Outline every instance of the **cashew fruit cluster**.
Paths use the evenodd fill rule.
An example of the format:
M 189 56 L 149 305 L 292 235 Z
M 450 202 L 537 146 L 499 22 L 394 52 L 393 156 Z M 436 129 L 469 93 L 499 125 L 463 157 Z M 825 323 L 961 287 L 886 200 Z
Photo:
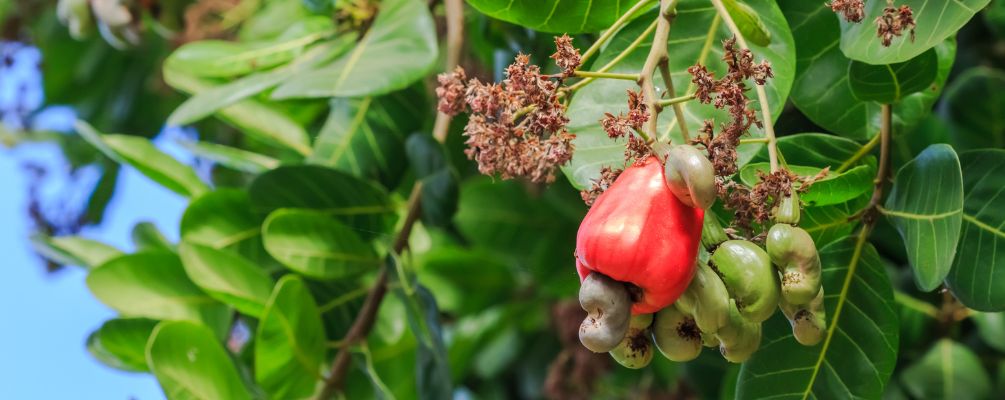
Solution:
M 779 308 L 790 322 L 796 340 L 807 347 L 819 343 L 826 329 L 820 261 L 813 239 L 799 226 L 799 200 L 795 193 L 780 200 L 773 214 L 775 222 L 767 232 L 764 248 L 746 240 L 730 240 L 714 214 L 704 214 L 717 197 L 713 164 L 700 152 L 689 145 L 654 147 L 657 155 L 625 170 L 594 204 L 584 220 L 577 235 L 576 262 L 582 282 L 579 301 L 588 314 L 580 329 L 580 341 L 593 352 L 609 352 L 615 360 L 627 368 L 642 368 L 651 361 L 654 347 L 671 361 L 690 361 L 699 355 L 703 347 L 718 347 L 725 360 L 737 363 L 747 360 L 761 346 L 761 324 Z M 710 253 L 707 264 L 696 259 L 699 243 Z

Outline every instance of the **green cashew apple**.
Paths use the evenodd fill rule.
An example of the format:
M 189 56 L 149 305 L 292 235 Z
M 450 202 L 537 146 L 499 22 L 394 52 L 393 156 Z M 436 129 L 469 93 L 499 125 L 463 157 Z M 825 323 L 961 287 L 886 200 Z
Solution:
M 652 330 L 653 340 L 661 354 L 672 361 L 681 362 L 693 360 L 700 354 L 703 341 L 701 332 L 692 317 L 678 309 L 674 304 L 661 310 L 655 315 Z
M 649 328 L 653 321 L 653 314 L 638 314 L 631 317 L 628 331 L 623 340 L 613 349 L 609 352 L 618 363 L 627 368 L 634 369 L 639 369 L 648 365 L 651 361 L 653 356 L 652 345 L 650 338 Z
M 749 321 L 757 323 L 763 322 L 773 314 L 778 303 L 779 295 L 779 282 L 777 274 L 764 250 L 751 242 L 740 240 L 731 240 L 721 243 L 710 258 L 710 265 L 717 271 L 730 295 L 735 301 L 740 314 Z

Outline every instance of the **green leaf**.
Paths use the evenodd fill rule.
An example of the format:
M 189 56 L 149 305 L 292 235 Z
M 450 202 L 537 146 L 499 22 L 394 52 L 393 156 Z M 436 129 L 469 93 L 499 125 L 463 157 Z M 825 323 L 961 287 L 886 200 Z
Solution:
M 252 210 L 262 214 L 267 214 L 279 208 L 307 208 L 314 209 L 335 217 L 353 229 L 362 237 L 366 239 L 384 234 L 392 222 L 394 209 L 386 193 L 379 187 L 340 171 L 320 166 L 299 165 L 280 167 L 259 176 L 252 183 L 249 189 Z
M 1005 192 L 1001 191 L 1005 184 L 1005 150 L 977 150 L 960 153 L 960 160 L 964 178 L 963 225 L 955 261 L 946 282 L 956 297 L 965 305 L 979 311 L 1005 311 L 1005 291 L 1000 289 L 1005 286 L 1005 273 L 997 273 L 1005 270 L 1005 255 L 1000 256 L 1001 249 L 1005 249 L 1005 214 L 999 205 L 1005 200 Z
M 851 234 L 853 230 L 857 225 L 855 221 L 849 221 L 850 217 L 854 215 L 868 204 L 871 194 L 867 194 L 844 203 L 826 206 L 809 207 L 803 208 L 800 226 L 810 234 L 818 248 Z
M 811 347 L 802 346 L 793 339 L 789 323 L 778 313 L 765 323 L 761 348 L 742 367 L 737 388 L 737 399 L 774 398 L 880 398 L 896 363 L 898 344 L 898 321 L 890 282 L 877 251 L 860 236 L 847 238 L 822 248 L 820 254 L 823 267 L 823 282 L 828 329 L 821 343 Z
M 423 77 L 437 60 L 438 52 L 434 21 L 426 4 L 418 0 L 385 0 L 380 5 L 380 10 L 373 24 L 351 52 L 322 67 L 298 75 L 279 86 L 273 93 L 273 98 L 280 99 L 303 97 L 355 97 L 384 94 L 402 89 Z
M 173 251 L 174 246 L 153 223 L 144 221 L 134 225 L 130 235 L 137 250 L 162 250 Z
M 891 104 L 901 101 L 906 96 L 929 88 L 938 75 L 938 57 L 934 48 L 929 50 L 915 57 L 901 63 L 881 65 L 872 65 L 857 61 L 852 61 L 849 66 L 848 76 L 853 95 L 860 100 Z
M 340 340 L 344 338 L 354 321 L 368 293 L 370 288 L 353 279 L 325 281 L 308 280 L 306 283 L 317 303 L 329 340 Z
M 569 131 L 575 134 L 576 152 L 571 162 L 563 167 L 563 171 L 575 188 L 588 188 L 604 166 L 622 167 L 624 163 L 624 141 L 610 139 L 598 123 L 607 112 L 616 114 L 627 110 L 626 90 L 638 88 L 633 81 L 599 79 L 578 90 L 569 105 Z M 732 35 L 720 20 L 715 10 L 705 0 L 680 0 L 669 39 L 670 65 L 677 96 L 693 92 L 687 68 L 697 63 L 705 65 L 719 76 L 725 73 L 726 67 L 722 59 L 721 41 Z M 763 58 L 771 63 L 775 77 L 765 86 L 774 119 L 781 113 L 795 74 L 795 46 L 786 22 L 774 0 L 752 0 L 747 2 L 760 18 L 771 37 L 771 45 L 764 47 L 751 43 L 753 53 L 758 62 Z M 622 29 L 600 53 L 593 65 L 600 66 L 612 60 L 644 31 L 655 17 L 655 12 L 645 15 Z M 692 138 L 707 118 L 721 122 L 727 121 L 729 117 L 726 111 L 693 101 L 684 104 L 684 115 Z M 609 71 L 617 73 L 639 73 L 651 47 L 651 38 L 645 37 L 637 48 Z M 668 110 L 659 121 L 660 139 L 672 138 L 678 144 L 681 140 L 680 131 L 673 113 Z M 764 145 L 756 143 L 740 145 L 740 165 L 745 164 Z M 758 138 L 764 134 L 754 127 L 750 134 Z M 747 95 L 756 101 L 755 90 L 749 90 Z M 664 87 L 660 77 L 655 80 L 656 87 Z
M 371 247 L 367 244 L 347 226 L 323 213 L 309 210 L 281 209 L 270 214 L 263 226 L 264 243 L 267 250 L 271 255 L 292 270 L 304 275 L 320 279 L 335 279 L 354 276 L 365 272 L 377 270 L 381 262 Z
M 916 158 L 904 166 L 897 174 L 895 183 L 881 212 L 889 218 L 904 240 L 909 262 L 915 273 L 915 280 L 920 290 L 931 291 L 939 287 L 948 274 L 957 250 L 963 216 L 963 180 L 958 157 L 952 147 L 944 144 L 937 144 L 929 147 Z
M 261 173 L 279 166 L 281 162 L 274 158 L 261 154 L 234 147 L 227 146 L 209 142 L 193 141 L 179 141 L 180 144 L 196 156 L 206 159 L 229 168 L 250 173 Z
M 413 133 L 406 141 L 406 151 L 411 169 L 416 175 L 422 184 L 422 222 L 428 226 L 446 227 L 452 223 L 452 218 L 457 209 L 459 192 L 458 175 L 447 159 L 445 147 L 431 136 L 423 133 Z
M 890 47 L 883 47 L 881 41 L 876 35 L 876 26 L 870 22 L 880 16 L 887 5 L 887 0 L 866 0 L 865 17 L 862 23 L 851 23 L 841 20 L 841 51 L 849 58 L 871 64 L 891 64 L 906 61 L 917 56 L 952 36 L 978 12 L 988 4 L 991 0 L 955 0 L 951 1 L 931 0 L 905 0 L 897 2 L 896 6 L 907 5 L 911 7 L 918 30 L 915 40 L 911 40 L 909 32 L 904 32 L 903 36 L 895 38 Z
M 278 399 L 310 397 L 318 381 L 323 380 L 320 370 L 326 351 L 325 334 L 317 305 L 301 279 L 291 274 L 282 278 L 274 289 L 259 323 L 255 343 L 255 379 L 270 396 Z
M 98 300 L 127 317 L 143 317 L 155 319 L 182 320 L 201 322 L 219 332 L 225 332 L 230 319 L 228 308 L 207 295 L 189 279 L 177 255 L 166 252 L 144 252 L 126 255 L 113 259 L 90 271 L 86 279 L 87 286 Z
M 825 178 L 814 182 L 807 191 L 799 196 L 800 200 L 812 206 L 819 206 L 843 203 L 856 198 L 873 188 L 872 181 L 875 175 L 875 167 L 868 165 L 860 165 L 841 173 L 829 172 Z M 770 167 L 768 163 L 752 163 L 741 168 L 740 177 L 745 184 L 752 186 L 761 181 L 757 172 L 768 173 Z M 788 168 L 799 176 L 808 177 L 816 176 L 820 172 L 821 168 L 789 164 Z M 801 187 L 801 184 L 795 184 L 794 187 Z
M 723 4 L 738 27 L 743 37 L 748 41 L 758 46 L 769 46 L 771 39 L 771 35 L 767 28 L 756 12 L 748 5 L 740 0 L 724 0 Z
M 208 328 L 188 322 L 161 322 L 154 330 L 147 344 L 146 353 L 147 362 L 160 384 L 167 398 L 171 400 L 222 399 L 238 400 L 251 398 L 243 384 L 237 370 L 224 349 Z
M 622 1 L 616 0 L 597 0 L 586 2 L 578 1 L 542 0 L 466 0 L 469 4 L 479 11 L 494 18 L 520 25 L 538 31 L 561 34 L 566 33 L 571 34 L 587 32 L 597 32 L 608 28 L 621 16 L 627 12 L 637 1 L 633 0 Z
M 35 233 L 30 239 L 33 247 L 39 254 L 48 259 L 63 265 L 77 265 L 89 268 L 94 268 L 113 258 L 120 256 L 122 252 L 118 249 L 101 242 L 77 236 L 50 237 Z
M 445 312 L 462 315 L 475 314 L 497 304 L 504 304 L 509 298 L 516 284 L 512 272 L 507 265 L 489 252 L 448 246 L 435 246 L 416 260 L 417 269 L 421 270 L 418 280 L 436 294 L 437 302 Z M 477 274 L 469 273 L 477 269 Z
M 230 77 L 267 69 L 289 62 L 303 52 L 305 47 L 333 33 L 334 29 L 331 19 L 324 17 L 313 17 L 299 21 L 286 29 L 283 33 L 273 40 L 256 42 L 234 42 L 219 40 L 205 40 L 187 43 L 176 50 L 165 60 L 165 67 L 197 77 Z
M 188 242 L 183 242 L 179 247 L 179 254 L 187 274 L 194 283 L 212 297 L 235 308 L 242 313 L 255 317 L 260 316 L 268 300 L 273 284 L 272 279 L 259 267 L 239 255 Z
M 307 155 L 310 151 L 308 135 L 303 126 L 288 116 L 276 110 L 271 106 L 254 99 L 245 99 L 220 109 L 217 113 L 221 119 L 239 129 L 248 136 L 268 144 L 272 144 L 293 150 L 302 155 Z M 189 75 L 166 66 L 163 71 L 165 82 L 177 89 L 195 95 L 212 90 L 217 86 L 213 81 Z
M 948 400 L 957 399 L 986 399 L 991 395 L 991 381 L 979 358 L 970 349 L 949 339 L 942 339 L 935 343 L 933 347 L 916 363 L 906 368 L 900 376 L 901 385 L 915 398 Z
M 194 170 L 156 148 L 148 139 L 138 136 L 115 134 L 100 134 L 86 122 L 78 120 L 76 124 L 76 130 L 86 139 L 111 158 L 123 163 L 131 165 L 144 175 L 170 190 L 187 197 L 195 197 L 209 190 L 208 186 L 197 176 Z
M 189 124 L 211 115 L 219 110 L 272 88 L 300 73 L 301 73 L 348 51 L 355 42 L 355 35 L 345 35 L 326 43 L 318 46 L 308 51 L 289 64 L 272 70 L 251 74 L 231 82 L 202 91 L 187 100 L 172 112 L 167 121 L 168 125 L 180 125 Z
M 797 73 L 791 95 L 792 103 L 812 121 L 827 130 L 855 139 L 869 138 L 879 132 L 880 118 L 880 105 L 872 102 L 863 102 L 857 99 L 852 92 L 848 71 L 851 61 L 841 51 L 838 45 L 840 40 L 838 19 L 825 2 L 797 0 L 779 0 L 779 4 L 792 27 L 798 56 L 797 63 Z M 955 39 L 951 38 L 935 46 L 938 58 L 938 74 L 930 89 L 904 97 L 893 109 L 894 132 L 910 130 L 928 115 L 939 96 L 951 70 L 956 50 Z M 870 18 L 861 24 L 874 27 Z
M 996 313 L 986 313 L 974 311 L 971 315 L 977 327 L 977 331 L 982 340 L 991 347 L 1001 352 L 1005 352 L 1005 314 L 1000 312 Z
M 181 237 L 183 241 L 205 245 L 218 249 L 228 249 L 233 250 L 251 260 L 263 259 L 264 251 L 261 241 L 261 219 L 251 211 L 251 204 L 247 192 L 235 189 L 219 189 L 199 197 L 192 201 L 182 216 L 180 226 Z
M 981 148 L 1005 148 L 1005 99 L 999 95 L 1005 88 L 1005 75 L 1002 71 L 981 67 L 975 67 L 966 71 L 954 80 L 947 90 L 945 103 L 954 146 L 961 150 Z
M 145 356 L 145 349 L 149 336 L 159 321 L 143 318 L 119 318 L 106 321 L 99 329 L 91 333 L 87 340 L 87 348 L 90 354 L 104 364 L 110 367 L 127 371 L 144 372 L 149 372 Z
M 420 398 L 450 398 L 453 391 L 446 347 L 444 343 L 438 305 L 432 293 L 426 288 L 418 284 L 413 271 L 406 271 L 405 266 L 396 259 L 389 257 L 387 268 L 395 268 L 398 273 L 393 275 L 390 280 L 395 294 L 404 306 L 406 319 L 417 343 L 415 366 L 416 375 L 416 390 Z
M 313 151 L 308 158 L 309 163 L 327 166 L 364 178 L 378 180 L 387 187 L 396 187 L 405 169 L 404 141 L 408 135 L 423 128 L 428 110 L 432 109 L 426 100 L 425 94 L 414 87 L 383 96 L 358 99 L 335 98 L 330 101 L 330 113 L 315 142 Z

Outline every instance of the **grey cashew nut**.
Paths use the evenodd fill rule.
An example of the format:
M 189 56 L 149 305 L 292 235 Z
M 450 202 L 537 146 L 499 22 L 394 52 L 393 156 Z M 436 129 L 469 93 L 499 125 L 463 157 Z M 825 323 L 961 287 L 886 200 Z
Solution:
M 629 329 L 629 321 L 631 317 L 631 300 L 627 289 L 623 284 L 601 274 L 594 272 L 587 276 L 582 283 L 579 294 L 580 305 L 588 314 L 581 325 L 579 331 L 580 340 L 585 347 L 594 352 L 599 353 L 608 352 L 618 346 L 625 337 Z
M 652 328 L 652 336 L 658 350 L 667 358 L 673 361 L 680 362 L 689 361 L 697 358 L 701 351 L 703 341 L 702 334 L 695 322 L 695 319 L 680 310 L 673 304 L 656 313 Z
M 761 324 L 756 322 L 752 322 L 742 316 L 736 306 L 735 300 L 730 299 L 730 315 L 729 322 L 723 327 L 719 331 L 716 336 L 719 340 L 720 344 L 720 352 L 727 361 L 735 363 L 741 363 L 747 360 L 752 354 L 756 352 L 760 345 L 762 334 Z
M 649 328 L 653 321 L 653 314 L 639 314 L 631 317 L 628 332 L 620 343 L 613 349 L 609 353 L 618 363 L 627 368 L 634 369 L 642 368 L 648 365 L 651 361 L 653 356 L 652 345 L 650 338 Z
M 821 289 L 813 300 L 805 305 L 795 305 L 788 303 L 784 298 L 779 302 L 779 307 L 790 323 L 794 336 L 799 343 L 805 346 L 811 346 L 815 345 L 821 341 L 827 328 L 826 319 L 826 312 L 824 306 L 824 290 Z
M 664 167 L 665 178 L 669 188 L 681 202 L 691 207 L 707 209 L 713 204 L 717 196 L 714 167 L 707 157 L 691 145 L 675 145 L 669 150 Z
M 821 262 L 814 241 L 806 231 L 801 228 L 779 223 L 774 225 L 768 232 L 765 244 L 769 256 L 782 275 L 781 282 L 781 294 L 787 303 L 798 305 L 811 303 L 821 289 Z
M 710 264 L 718 273 L 732 298 L 736 300 L 736 304 L 741 315 L 752 322 L 761 323 L 773 314 L 778 303 L 779 293 L 779 281 L 778 276 L 767 254 L 759 247 L 751 242 L 740 240 L 731 240 L 721 243 L 710 259 Z
M 727 323 L 729 315 L 729 293 L 718 275 L 705 263 L 698 261 L 695 274 L 688 287 L 675 304 L 683 312 L 693 317 L 698 329 L 704 334 L 714 334 Z M 657 321 L 661 318 L 657 315 Z

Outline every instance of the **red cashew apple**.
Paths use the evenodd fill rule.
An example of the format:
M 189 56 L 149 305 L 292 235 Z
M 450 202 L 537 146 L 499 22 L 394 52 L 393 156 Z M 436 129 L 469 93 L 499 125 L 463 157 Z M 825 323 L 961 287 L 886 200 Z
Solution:
M 642 290 L 633 300 L 632 314 L 654 313 L 674 302 L 687 288 L 694 274 L 703 221 L 703 210 L 684 205 L 666 185 L 663 165 L 654 157 L 650 157 L 641 164 L 627 168 L 603 194 L 599 196 L 581 223 L 577 236 L 576 255 L 577 268 L 581 281 L 592 272 L 598 272 L 618 281 L 633 284 Z

